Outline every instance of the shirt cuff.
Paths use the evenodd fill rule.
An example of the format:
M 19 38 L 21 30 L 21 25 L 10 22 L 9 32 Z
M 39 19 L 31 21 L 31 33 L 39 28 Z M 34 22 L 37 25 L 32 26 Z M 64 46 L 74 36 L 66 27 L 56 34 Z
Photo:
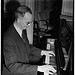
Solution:
M 44 50 L 42 50 L 41 53 L 42 57 L 44 54 Z

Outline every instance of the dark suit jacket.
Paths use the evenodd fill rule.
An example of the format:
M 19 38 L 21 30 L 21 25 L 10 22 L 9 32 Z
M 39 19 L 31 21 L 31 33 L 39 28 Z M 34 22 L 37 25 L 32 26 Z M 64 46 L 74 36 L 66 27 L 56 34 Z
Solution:
M 5 65 L 3 68 L 3 75 L 37 75 L 37 65 L 32 65 L 28 63 L 31 62 L 33 63 L 39 61 L 41 57 L 41 50 L 29 45 L 29 43 L 28 45 L 26 40 L 24 44 L 24 42 L 22 38 L 20 36 L 15 29 L 13 25 L 12 25 L 5 34 L 4 36 L 3 43 L 3 51 L 4 55 Z

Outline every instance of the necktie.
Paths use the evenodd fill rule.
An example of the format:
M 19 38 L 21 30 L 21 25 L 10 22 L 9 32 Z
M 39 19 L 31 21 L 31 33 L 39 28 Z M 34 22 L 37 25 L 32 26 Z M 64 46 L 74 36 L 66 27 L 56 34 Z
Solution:
M 28 41 L 26 29 L 25 28 L 22 32 L 22 38 L 24 42 L 25 48 L 27 48 L 23 51 L 26 53 L 26 51 L 28 55 L 27 59 L 29 62 L 29 41 Z
M 27 37 L 27 33 L 25 28 L 22 32 L 22 35 L 23 41 L 27 43 L 28 45 L 29 42 Z

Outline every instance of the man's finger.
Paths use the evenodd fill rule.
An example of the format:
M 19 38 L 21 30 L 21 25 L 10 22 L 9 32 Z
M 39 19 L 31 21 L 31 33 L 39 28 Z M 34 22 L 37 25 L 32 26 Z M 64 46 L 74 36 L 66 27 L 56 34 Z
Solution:
M 50 53 L 48 54 L 54 56 L 52 55 L 56 56 L 55 55 L 54 53 Z
M 54 74 L 51 72 L 49 72 L 49 74 Z
M 53 51 L 49 51 L 48 53 L 55 56 L 55 53 Z
M 49 71 L 55 73 L 56 73 L 56 69 L 54 67 L 50 66 Z
M 51 70 L 50 68 L 50 72 L 55 73 L 56 73 L 56 71 L 53 67 Z

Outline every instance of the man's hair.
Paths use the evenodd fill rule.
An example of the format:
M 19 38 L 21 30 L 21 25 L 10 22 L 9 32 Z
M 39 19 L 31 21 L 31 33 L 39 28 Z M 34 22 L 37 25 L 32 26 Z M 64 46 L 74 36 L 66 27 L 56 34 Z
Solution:
M 28 12 L 32 14 L 32 12 L 30 8 L 24 5 L 22 5 L 16 9 L 15 14 L 15 18 L 17 21 L 17 18 L 22 17 L 24 17 L 24 15 L 27 11 Z

